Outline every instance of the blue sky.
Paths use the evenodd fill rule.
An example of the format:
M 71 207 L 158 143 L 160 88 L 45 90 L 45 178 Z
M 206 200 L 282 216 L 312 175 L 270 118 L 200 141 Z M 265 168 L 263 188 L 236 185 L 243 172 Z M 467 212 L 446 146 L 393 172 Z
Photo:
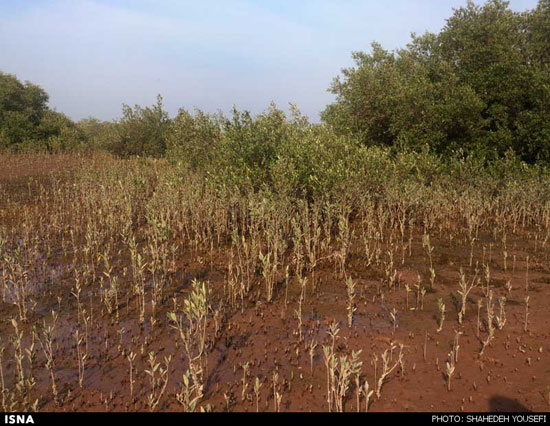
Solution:
M 146 105 L 154 103 L 157 92 L 163 95 L 166 108 L 173 116 L 180 106 L 190 110 L 196 107 L 209 112 L 229 111 L 232 105 L 257 113 L 265 110 L 271 100 L 284 109 L 292 101 L 315 122 L 318 114 L 334 98 L 326 90 L 341 68 L 352 65 L 350 54 L 356 50 L 368 50 L 372 41 L 378 41 L 387 49 L 402 47 L 408 42 L 411 32 L 438 31 L 455 8 L 466 4 L 466 0 L 109 0 L 0 0 L 0 70 L 41 85 L 50 95 L 51 106 L 75 119 L 91 116 L 109 120 L 120 116 L 122 103 Z M 536 7 L 536 0 L 510 0 L 515 11 Z

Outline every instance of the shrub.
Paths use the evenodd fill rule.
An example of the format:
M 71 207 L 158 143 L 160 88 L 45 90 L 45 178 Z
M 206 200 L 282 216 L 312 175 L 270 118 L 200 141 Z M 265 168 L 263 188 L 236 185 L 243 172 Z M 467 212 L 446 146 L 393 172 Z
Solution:
M 374 43 L 370 53 L 354 52 L 355 67 L 344 69 L 341 77 L 336 78 L 330 89 L 338 99 L 323 112 L 322 118 L 340 134 L 350 134 L 366 145 L 376 144 L 420 149 L 427 144 L 433 151 L 447 155 L 459 150 L 476 151 L 486 156 L 491 155 L 503 156 L 510 148 L 528 162 L 550 160 L 550 76 L 548 72 L 549 50 L 542 47 L 549 41 L 548 25 L 550 14 L 550 1 L 540 0 L 537 8 L 525 13 L 514 13 L 504 0 L 492 0 L 479 7 L 472 2 L 455 10 L 440 33 L 414 36 L 408 46 L 395 52 L 389 52 Z
M 162 97 L 158 95 L 156 104 L 150 107 L 142 107 L 137 105 L 133 108 L 127 105 L 123 105 L 123 116 L 115 127 L 116 131 L 115 138 L 110 148 L 115 154 L 122 156 L 128 156 L 135 155 L 159 157 L 164 155 L 166 150 L 166 139 L 170 126 L 170 120 L 168 114 L 163 108 Z

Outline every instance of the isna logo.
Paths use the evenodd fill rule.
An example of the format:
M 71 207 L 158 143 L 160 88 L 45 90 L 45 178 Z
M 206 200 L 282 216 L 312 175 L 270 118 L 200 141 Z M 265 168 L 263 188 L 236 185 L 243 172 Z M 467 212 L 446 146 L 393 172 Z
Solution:
M 32 415 L 20 414 L 14 414 L 10 415 L 4 415 L 4 423 L 7 424 L 34 424 L 34 421 Z

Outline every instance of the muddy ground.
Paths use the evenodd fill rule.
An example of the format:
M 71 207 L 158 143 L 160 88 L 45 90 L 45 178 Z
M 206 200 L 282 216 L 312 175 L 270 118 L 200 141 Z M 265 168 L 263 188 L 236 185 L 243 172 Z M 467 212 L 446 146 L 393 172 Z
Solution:
M 299 291 L 297 282 L 291 278 L 287 290 L 285 281 L 278 281 L 274 303 L 256 303 L 252 297 L 246 308 L 227 317 L 208 354 L 205 395 L 198 405 L 216 411 L 256 411 L 255 377 L 261 381 L 258 406 L 260 411 L 273 411 L 276 407 L 273 391 L 273 373 L 278 372 L 281 411 L 327 411 L 327 373 L 321 345 L 329 343 L 328 326 L 336 320 L 341 328 L 335 345 L 338 355 L 361 349 L 362 377 L 375 386 L 374 356 L 378 357 L 378 375 L 381 367 L 381 354 L 394 343 L 392 354 L 395 358 L 402 344 L 404 362 L 392 372 L 383 386 L 380 398 L 372 397 L 369 411 L 546 411 L 550 409 L 550 278 L 549 247 L 529 238 L 527 229 L 524 235 L 510 235 L 507 272 L 503 267 L 502 256 L 489 233 L 482 235 L 473 259 L 489 264 L 497 314 L 499 296 L 506 296 L 506 323 L 480 357 L 481 342 L 487 335 L 485 308 L 481 309 L 481 328 L 477 332 L 478 300 L 483 298 L 482 288 L 471 291 L 459 341 L 458 363 L 448 392 L 445 366 L 456 337 L 457 324 L 459 266 L 463 267 L 468 279 L 474 276 L 474 267 L 469 267 L 470 247 L 465 242 L 433 237 L 435 284 L 425 295 L 422 310 L 413 291 L 408 294 L 408 308 L 405 286 L 413 288 L 419 274 L 425 283 L 429 281 L 429 265 L 419 232 L 413 236 L 411 256 L 395 259 L 398 280 L 396 289 L 378 294 L 383 271 L 366 266 L 359 249 L 353 250 L 347 266 L 347 274 L 356 280 L 358 295 L 352 329 L 347 326 L 347 298 L 345 280 L 338 276 L 332 261 L 320 262 L 316 270 L 317 290 L 314 295 L 308 290 L 302 310 L 304 340 L 298 344 L 296 308 Z M 151 391 L 150 377 L 146 374 L 148 353 L 154 352 L 161 363 L 165 356 L 172 355 L 166 392 L 156 410 L 161 411 L 178 411 L 182 408 L 174 396 L 181 385 L 185 362 L 181 348 L 176 347 L 177 334 L 167 319 L 172 297 L 185 297 L 194 278 L 209 282 L 214 293 L 223 291 L 223 282 L 227 273 L 227 252 L 217 248 L 212 260 L 178 252 L 177 264 L 167 291 L 167 302 L 154 313 L 158 320 L 153 328 L 148 320 L 142 327 L 138 324 L 136 303 L 128 292 L 121 301 L 118 321 L 95 305 L 96 314 L 88 327 L 89 350 L 82 389 L 78 383 L 78 367 L 73 327 L 77 320 L 77 308 L 72 293 L 70 266 L 61 256 L 52 255 L 47 260 L 51 274 L 36 295 L 36 306 L 29 324 L 22 324 L 24 346 L 29 347 L 32 326 L 47 318 L 53 308 L 59 313 L 55 344 L 56 361 L 55 372 L 61 401 L 56 404 L 51 396 L 49 376 L 43 367 L 45 359 L 38 349 L 34 367 L 39 411 L 148 411 L 147 398 Z M 71 162 L 61 159 L 51 162 L 30 160 L 0 166 L 0 194 L 11 203 L 32 203 L 35 183 L 47 184 L 53 177 L 70 180 Z M 5 350 L 2 362 L 7 388 L 12 384 L 16 366 L 13 355 L 11 318 L 17 317 L 17 309 L 8 299 L 1 303 L 0 341 Z M 128 355 L 135 352 L 134 399 L 130 397 Z M 437 332 L 439 317 L 437 298 L 442 298 L 446 306 L 446 317 L 441 332 Z M 357 411 L 355 386 L 352 380 L 345 411 Z M 525 295 L 530 295 L 528 322 L 525 332 Z M 128 261 L 122 256 L 113 268 L 120 273 Z M 308 345 L 313 338 L 317 344 L 311 364 Z M 249 363 L 243 400 L 243 363 Z M 512 287 L 510 292 L 504 287 L 508 279 Z M 365 401 L 361 396 L 360 405 L 363 412 Z M 0 220 L 13 220 L 0 214 Z

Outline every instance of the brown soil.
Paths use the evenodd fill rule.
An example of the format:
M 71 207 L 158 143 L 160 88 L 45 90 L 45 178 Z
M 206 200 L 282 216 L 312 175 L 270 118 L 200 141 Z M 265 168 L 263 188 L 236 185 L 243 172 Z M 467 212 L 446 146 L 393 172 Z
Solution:
M 278 282 L 274 303 L 254 303 L 227 318 L 208 356 L 207 382 L 202 406 L 210 405 L 212 410 L 257 411 L 253 383 L 257 376 L 261 381 L 259 411 L 274 411 L 272 376 L 277 370 L 282 394 L 281 411 L 326 411 L 326 369 L 321 345 L 329 343 L 328 325 L 335 320 L 341 325 L 336 345 L 338 355 L 350 354 L 352 350 L 362 350 L 363 374 L 373 388 L 375 384 L 373 356 L 378 355 L 378 374 L 381 368 L 381 354 L 395 342 L 394 358 L 403 344 L 404 368 L 397 367 L 383 386 L 380 399 L 373 397 L 370 411 L 544 411 L 549 409 L 550 363 L 550 287 L 549 250 L 520 234 L 509 238 L 508 270 L 504 272 L 501 252 L 490 248 L 491 235 L 481 235 L 487 248 L 484 254 L 477 248 L 473 259 L 489 258 L 496 310 L 498 314 L 498 297 L 506 295 L 506 324 L 502 330 L 496 330 L 494 340 L 480 357 L 481 341 L 487 334 L 484 308 L 479 336 L 477 330 L 477 300 L 484 296 L 478 287 L 470 294 L 451 391 L 447 390 L 445 367 L 457 330 L 458 267 L 462 265 L 468 279 L 473 278 L 474 268 L 469 268 L 470 248 L 466 243 L 433 238 L 436 284 L 424 297 L 423 309 L 416 309 L 415 292 L 409 293 L 409 310 L 406 305 L 406 283 L 413 289 L 419 273 L 424 283 L 429 283 L 429 265 L 420 233 L 413 236 L 412 256 L 397 257 L 398 285 L 393 291 L 385 290 L 383 300 L 376 290 L 384 271 L 366 266 L 356 247 L 347 265 L 347 274 L 357 281 L 358 299 L 352 329 L 347 326 L 345 279 L 336 275 L 333 261 L 325 260 L 316 269 L 317 290 L 313 296 L 309 285 L 302 311 L 304 341 L 298 344 L 296 311 L 299 288 L 296 278 L 289 281 L 288 303 L 285 307 L 285 282 Z M 154 351 L 159 361 L 172 354 L 167 391 L 159 406 L 158 411 L 179 411 L 181 407 L 174 396 L 181 382 L 185 364 L 182 348 L 175 347 L 179 337 L 166 320 L 173 296 L 186 294 L 193 278 L 209 281 L 214 293 L 223 291 L 223 281 L 227 271 L 227 251 L 218 249 L 211 260 L 206 254 L 201 261 L 187 253 L 179 253 L 165 304 L 156 311 L 157 323 L 153 328 L 148 320 L 140 327 L 135 301 L 128 295 L 122 300 L 119 320 L 108 314 L 101 315 L 99 305 L 89 328 L 89 356 L 86 366 L 83 389 L 79 388 L 73 324 L 77 323 L 77 310 L 67 265 L 58 257 L 47 260 L 56 274 L 37 288 L 37 306 L 29 324 L 23 325 L 25 347 L 30 344 L 30 328 L 55 308 L 59 313 L 56 343 L 56 376 L 62 404 L 57 406 L 51 397 L 49 376 L 43 367 L 44 359 L 39 349 L 35 367 L 40 411 L 146 411 L 151 385 L 147 373 L 147 353 Z M 17 202 L 32 202 L 32 182 L 48 182 L 52 170 L 67 170 L 67 159 L 59 158 L 52 162 L 5 164 L 0 169 L 0 193 Z M 12 346 L 8 343 L 14 333 L 9 319 L 17 316 L 16 305 L 1 302 L 0 343 L 7 349 L 2 361 L 8 387 L 13 380 L 15 366 Z M 134 401 L 130 397 L 128 352 L 137 353 Z M 529 288 L 530 300 L 528 326 L 524 332 L 527 254 L 529 258 Z M 447 312 L 442 331 L 438 333 L 438 297 L 443 299 Z M 249 362 L 248 388 L 242 401 L 242 365 Z M 350 395 L 345 404 L 345 411 L 357 410 L 353 380 Z M 318 343 L 311 368 L 308 345 L 312 338 Z M 129 262 L 121 257 L 114 271 L 120 271 Z M 510 295 L 503 286 L 508 279 L 513 286 Z M 395 328 L 390 314 L 394 307 L 397 311 Z

